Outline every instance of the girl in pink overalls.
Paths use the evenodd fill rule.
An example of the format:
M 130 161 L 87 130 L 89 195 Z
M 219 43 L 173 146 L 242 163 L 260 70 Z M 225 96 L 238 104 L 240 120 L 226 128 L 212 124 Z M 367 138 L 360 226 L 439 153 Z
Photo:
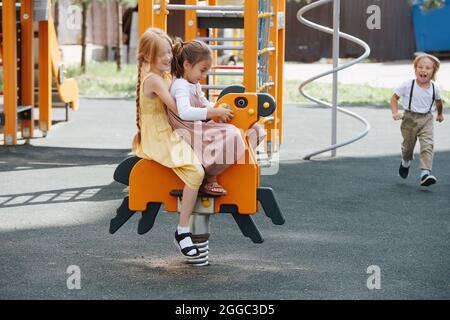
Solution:
M 208 101 L 204 96 L 199 82 L 206 78 L 212 64 L 212 51 L 204 42 L 196 40 L 185 42 L 177 39 L 173 47 L 172 75 L 176 78 L 171 85 L 170 91 L 177 104 L 178 115 L 169 110 L 169 122 L 174 130 L 190 144 L 205 169 L 205 180 L 200 188 L 202 192 L 213 195 L 225 195 L 226 191 L 217 181 L 217 176 L 233 164 L 237 163 L 245 154 L 245 145 L 240 130 L 233 125 L 227 123 L 233 116 L 231 109 L 213 108 L 214 104 Z M 258 141 L 262 141 L 266 135 L 265 131 L 256 123 L 251 129 L 256 133 Z M 210 119 L 214 117 L 219 118 L 220 123 Z

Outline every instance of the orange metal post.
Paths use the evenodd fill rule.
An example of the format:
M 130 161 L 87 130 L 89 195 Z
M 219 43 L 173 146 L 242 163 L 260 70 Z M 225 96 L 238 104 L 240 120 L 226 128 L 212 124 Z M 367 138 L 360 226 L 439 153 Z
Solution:
M 32 138 L 34 129 L 34 73 L 34 58 L 33 45 L 34 41 L 33 26 L 33 0 L 21 0 L 21 20 L 22 38 L 21 61 L 21 70 L 22 74 L 21 81 L 21 101 L 23 105 L 32 107 L 31 111 L 26 111 L 31 113 L 31 118 L 22 120 L 22 138 Z
M 269 89 L 269 93 L 274 97 L 275 101 L 277 101 L 278 89 L 279 84 L 278 79 L 278 74 L 277 70 L 278 66 L 278 50 L 269 53 L 269 81 L 274 82 L 274 86 Z M 272 6 L 275 16 L 271 18 L 270 29 L 270 46 L 275 46 L 273 47 L 278 48 L 278 17 L 277 15 L 279 3 L 280 0 L 272 0 Z M 278 131 L 280 123 L 279 124 L 276 111 L 273 115 L 274 116 L 274 120 L 266 124 L 267 136 L 267 141 L 272 142 L 271 147 L 273 152 L 278 151 L 277 140 Z
M 5 118 L 4 137 L 4 144 L 9 145 L 15 145 L 17 141 L 17 70 L 16 25 L 16 12 L 15 1 L 10 0 L 8 1 L 3 1 L 2 14 L 3 46 L 3 71 L 4 111 Z
M 218 63 L 218 51 L 216 50 L 214 50 L 213 55 L 213 65 L 217 65 Z M 218 36 L 218 30 L 216 29 L 210 29 L 210 33 L 209 36 L 215 38 L 219 37 Z M 208 5 L 212 6 L 216 6 L 217 4 L 217 0 L 208 0 Z M 218 76 L 214 75 L 212 77 L 212 83 L 213 85 L 217 84 L 217 77 Z M 209 44 L 214 45 L 218 45 L 218 42 L 212 42 Z M 212 96 L 210 93 L 209 98 L 211 101 Z
M 277 75 L 278 59 L 278 53 L 275 49 L 275 51 L 269 53 L 269 81 L 275 82 L 273 87 L 269 88 L 269 92 L 276 100 L 277 96 L 277 89 L 278 85 L 277 80 L 278 73 Z M 272 6 L 275 16 L 271 18 L 270 29 L 270 42 L 269 46 L 278 47 L 278 20 L 277 16 L 279 0 L 272 0 Z
M 194 39 L 198 37 L 198 31 L 197 14 L 195 10 L 186 10 L 185 13 L 185 41 L 189 41 Z M 186 5 L 198 5 L 198 0 L 186 0 Z
M 199 37 L 207 37 L 208 35 L 208 29 L 197 29 L 197 34 L 196 38 Z M 209 80 L 208 77 L 205 79 L 200 80 L 201 85 L 204 85 L 211 84 L 211 83 L 207 81 Z M 212 65 L 214 65 L 217 63 L 214 63 L 214 57 L 217 53 L 217 51 L 213 51 L 213 61 Z M 207 94 L 207 90 L 203 90 L 204 93 Z M 215 83 L 214 81 L 213 83 Z M 210 98 L 209 96 L 208 98 Z
M 168 16 L 167 4 L 166 0 L 156 0 L 154 4 L 160 4 L 161 6 L 159 10 L 155 10 L 154 13 L 154 26 L 163 30 L 167 32 L 167 14 Z
M 257 92 L 257 72 L 258 50 L 258 0 L 245 0 L 244 9 L 244 81 L 244 85 L 246 89 L 246 92 Z
M 283 97 L 284 77 L 285 47 L 286 16 L 286 0 L 279 0 L 279 14 L 282 19 L 280 20 L 282 24 L 278 26 L 278 44 L 277 48 L 278 54 L 278 69 L 277 86 L 278 84 L 277 92 L 277 107 L 276 112 L 279 131 L 279 139 L 280 145 L 283 141 L 283 105 L 284 101 Z
M 51 74 L 51 62 L 49 36 L 49 21 L 39 21 L 39 129 L 43 132 L 44 137 L 51 128 L 52 104 L 52 97 L 51 93 L 52 89 Z M 49 8 L 49 14 L 51 12 Z
M 138 0 L 138 33 L 139 37 L 144 33 L 147 28 L 152 27 L 153 27 L 154 23 L 154 11 L 153 13 L 154 0 Z

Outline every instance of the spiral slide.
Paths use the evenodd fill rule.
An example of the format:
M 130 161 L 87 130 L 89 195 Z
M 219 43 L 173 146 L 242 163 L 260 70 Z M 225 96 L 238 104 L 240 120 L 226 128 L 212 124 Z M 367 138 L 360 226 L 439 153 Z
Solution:
M 362 117 L 348 110 L 338 106 L 337 102 L 338 94 L 338 90 L 337 73 L 342 70 L 350 67 L 362 61 L 370 55 L 370 47 L 363 41 L 353 36 L 339 31 L 340 0 L 318 0 L 300 9 L 297 14 L 297 19 L 302 23 L 314 29 L 333 35 L 333 51 L 334 69 L 320 74 L 306 80 L 299 87 L 300 93 L 307 99 L 316 103 L 333 109 L 333 118 L 332 145 L 325 148 L 306 155 L 303 159 L 308 160 L 317 155 L 324 153 L 328 151 L 332 151 L 332 156 L 336 156 L 336 149 L 348 145 L 361 139 L 367 135 L 370 130 L 370 125 L 368 121 Z M 365 127 L 364 131 L 353 138 L 347 141 L 340 143 L 336 143 L 336 135 L 337 131 L 336 120 L 336 112 L 339 111 L 356 119 L 363 123 Z M 333 74 L 333 103 L 331 104 L 316 98 L 310 95 L 304 91 L 304 87 L 310 83 L 325 76 Z M 317 7 L 325 5 L 334 1 L 334 24 L 333 29 L 317 24 L 308 20 L 303 17 L 305 13 Z M 359 57 L 346 64 L 338 66 L 339 52 L 339 38 L 343 38 L 361 46 L 366 51 Z

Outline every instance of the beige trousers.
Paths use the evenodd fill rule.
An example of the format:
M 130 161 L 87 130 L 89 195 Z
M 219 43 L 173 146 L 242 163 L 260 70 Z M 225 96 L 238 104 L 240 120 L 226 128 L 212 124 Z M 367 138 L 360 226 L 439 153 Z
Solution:
M 419 139 L 420 147 L 420 168 L 423 170 L 432 170 L 433 159 L 434 141 L 433 137 L 434 133 L 433 117 L 432 113 L 421 114 L 407 111 L 405 112 L 401 126 L 401 132 L 403 137 L 402 150 L 402 156 L 405 161 L 412 160 L 417 139 Z

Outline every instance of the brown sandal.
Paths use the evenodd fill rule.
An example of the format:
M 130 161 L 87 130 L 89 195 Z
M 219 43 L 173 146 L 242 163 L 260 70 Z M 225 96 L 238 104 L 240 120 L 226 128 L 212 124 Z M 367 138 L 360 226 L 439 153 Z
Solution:
M 211 182 L 207 182 L 203 183 L 199 190 L 199 191 L 209 195 L 220 196 L 226 195 L 228 193 L 227 192 L 217 181 L 213 181 Z

